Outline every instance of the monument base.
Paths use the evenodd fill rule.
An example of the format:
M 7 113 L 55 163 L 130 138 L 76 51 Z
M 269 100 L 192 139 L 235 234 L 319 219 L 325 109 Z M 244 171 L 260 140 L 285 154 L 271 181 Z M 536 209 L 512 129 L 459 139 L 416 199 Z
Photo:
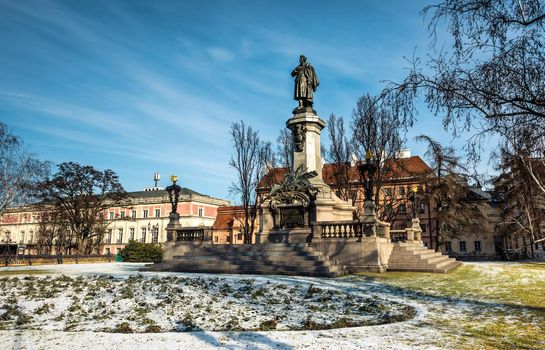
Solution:
M 267 232 L 260 232 L 257 236 L 257 244 L 276 243 L 310 243 L 312 238 L 312 232 L 310 227 L 301 227 L 303 228 L 279 229 L 273 229 Z

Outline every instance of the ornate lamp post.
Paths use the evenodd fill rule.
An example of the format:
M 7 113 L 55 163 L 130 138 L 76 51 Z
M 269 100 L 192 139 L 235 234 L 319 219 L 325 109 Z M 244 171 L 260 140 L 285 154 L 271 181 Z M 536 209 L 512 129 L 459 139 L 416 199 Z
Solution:
M 409 201 L 411 202 L 412 208 L 412 218 L 415 219 L 416 219 L 417 215 L 416 214 L 418 202 L 418 195 L 417 197 L 418 188 L 416 185 L 412 185 L 414 186 L 411 186 L 411 192 L 409 196 Z
M 419 189 L 417 185 L 413 185 L 410 192 L 409 199 L 412 204 L 412 209 L 413 215 L 411 222 L 411 227 L 414 233 L 412 238 L 417 241 L 422 241 L 421 232 L 420 221 L 417 215 L 417 213 L 420 197 L 419 192 L 418 194 Z
M 181 227 L 179 220 L 179 215 L 177 212 L 177 206 L 179 198 L 179 194 L 182 188 L 176 183 L 178 179 L 177 175 L 172 175 L 170 178 L 173 184 L 166 187 L 166 191 L 168 194 L 172 209 L 169 216 L 169 222 L 167 226 L 167 241 L 172 241 L 174 238 L 173 231 L 174 233 L 176 229 Z
M 371 215 L 375 217 L 375 208 L 373 195 L 374 187 L 373 179 L 377 169 L 376 165 L 372 163 L 372 152 L 367 152 L 366 159 L 365 163 L 359 165 L 358 168 L 361 180 L 364 186 L 365 201 L 364 204 L 364 215 L 367 216 Z

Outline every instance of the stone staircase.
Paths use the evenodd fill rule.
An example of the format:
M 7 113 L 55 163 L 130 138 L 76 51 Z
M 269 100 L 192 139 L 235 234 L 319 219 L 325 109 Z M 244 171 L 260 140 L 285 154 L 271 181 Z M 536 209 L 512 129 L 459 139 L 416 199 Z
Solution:
M 306 243 L 279 243 L 275 244 L 235 245 L 207 245 L 181 255 L 174 255 L 173 259 L 164 261 L 160 263 L 151 265 L 144 271 L 163 271 L 207 273 L 250 274 L 285 275 L 296 275 L 330 277 L 338 276 L 343 273 L 343 267 L 320 252 L 316 251 Z
M 388 261 L 388 271 L 401 271 L 424 272 L 446 273 L 451 270 L 456 268 L 462 264 L 462 263 L 439 252 L 427 248 L 420 243 L 399 242 L 401 243 L 395 243 L 392 252 Z

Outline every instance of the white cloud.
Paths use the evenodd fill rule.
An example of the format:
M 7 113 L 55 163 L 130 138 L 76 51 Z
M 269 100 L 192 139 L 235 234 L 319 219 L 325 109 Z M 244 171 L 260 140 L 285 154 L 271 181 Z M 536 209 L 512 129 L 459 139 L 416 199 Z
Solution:
M 214 47 L 210 47 L 212 48 L 207 48 L 206 51 L 211 58 L 217 61 L 226 62 L 233 60 L 235 56 L 232 52 L 225 49 Z

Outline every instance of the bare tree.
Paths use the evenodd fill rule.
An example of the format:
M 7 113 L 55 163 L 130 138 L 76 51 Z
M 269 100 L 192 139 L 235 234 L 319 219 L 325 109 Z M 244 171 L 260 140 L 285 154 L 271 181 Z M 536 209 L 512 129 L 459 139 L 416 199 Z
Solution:
M 37 254 L 71 254 L 74 247 L 76 247 L 76 238 L 74 232 L 70 229 L 69 222 L 65 216 L 63 211 L 58 210 L 55 206 L 43 204 L 38 206 L 39 214 L 38 218 L 39 222 L 36 245 L 37 245 Z
M 49 164 L 38 160 L 28 151 L 23 142 L 19 137 L 13 135 L 5 124 L 0 123 L 0 215 L 4 212 L 6 208 L 14 205 L 25 204 L 34 199 L 34 194 L 33 190 L 36 184 L 46 176 L 49 170 Z
M 102 244 L 106 223 L 103 212 L 107 208 L 127 204 L 128 196 L 115 173 L 109 169 L 100 171 L 91 166 L 85 166 L 72 162 L 58 164 L 58 172 L 49 179 L 43 182 L 40 187 L 43 200 L 54 205 L 56 211 L 62 213 L 59 219 L 66 220 L 71 232 L 75 237 L 76 244 L 80 253 L 89 254 L 98 250 Z
M 333 114 L 331 114 L 328 120 L 328 124 L 329 148 L 324 152 L 326 159 L 330 164 L 332 171 L 331 178 L 332 182 L 331 184 L 336 191 L 337 196 L 343 200 L 348 201 L 355 201 L 354 194 L 360 186 L 355 186 L 353 179 L 355 173 L 357 173 L 352 165 L 352 157 L 353 153 L 352 148 L 345 131 L 343 116 L 338 117 Z
M 511 144 L 506 144 L 501 149 L 499 158 L 501 159 L 499 166 L 501 174 L 496 180 L 496 189 L 502 197 L 502 215 L 503 221 L 499 228 L 507 243 L 521 238 L 526 254 L 534 255 L 534 243 L 544 236 L 542 229 L 545 224 L 545 195 L 533 179 L 533 177 L 545 175 L 545 168 L 541 163 L 543 159 L 536 159 L 534 164 L 527 165 L 534 162 L 523 153 L 525 148 L 522 144 L 522 150 L 517 147 L 513 148 Z
M 238 123 L 233 123 L 230 130 L 231 137 L 234 145 L 234 154 L 232 154 L 229 165 L 236 170 L 237 181 L 232 183 L 231 188 L 231 193 L 240 196 L 241 203 L 244 213 L 242 220 L 242 226 L 245 244 L 251 244 L 255 229 L 255 224 L 258 212 L 257 207 L 261 200 L 257 190 L 260 181 L 268 170 L 274 165 L 274 157 L 270 142 L 265 142 L 260 139 L 257 131 L 254 131 L 252 127 L 241 121 Z
M 470 196 L 467 171 L 452 147 L 444 147 L 440 143 L 425 135 L 420 135 L 415 140 L 428 143 L 428 149 L 425 155 L 430 158 L 433 172 L 426 180 L 427 190 L 423 194 L 426 200 L 436 207 L 437 216 L 434 227 L 430 227 L 430 231 L 435 230 L 436 234 L 436 248 L 441 247 L 446 237 L 455 238 L 465 235 L 484 231 L 486 219 L 480 202 Z
M 456 135 L 469 130 L 477 131 L 468 142 L 468 154 L 475 159 L 479 159 L 481 140 L 491 133 L 510 134 L 520 127 L 529 128 L 536 137 L 544 134 L 545 106 L 545 22 L 545 4 L 539 0 L 494 1 L 486 0 L 443 0 L 439 4 L 426 7 L 423 14 L 432 16 L 428 26 L 432 34 L 436 34 L 436 28 L 445 22 L 453 40 L 452 48 L 442 48 L 440 53 L 429 58 L 424 67 L 418 57 L 412 60 L 413 65 L 407 78 L 399 84 L 391 84 L 390 88 L 397 90 L 405 110 L 410 119 L 416 110 L 414 99 L 422 95 L 429 106 L 436 114 L 443 116 L 444 125 Z M 543 179 L 532 178 L 541 189 L 545 189 Z
M 357 102 L 356 108 L 353 110 L 351 127 L 352 131 L 352 149 L 359 159 L 369 159 L 374 165 L 376 169 L 373 180 L 374 188 L 374 199 L 379 217 L 383 220 L 390 220 L 397 215 L 399 196 L 395 195 L 381 196 L 381 192 L 384 185 L 395 174 L 394 167 L 402 167 L 403 163 L 399 161 L 399 154 L 404 142 L 402 135 L 405 126 L 396 111 L 397 105 L 385 95 L 378 97 L 373 97 L 364 94 Z
M 291 133 L 289 129 L 284 128 L 280 130 L 280 133 L 277 139 L 277 158 L 281 167 L 288 169 L 288 173 L 292 170 L 294 145 L 293 147 L 293 138 Z

